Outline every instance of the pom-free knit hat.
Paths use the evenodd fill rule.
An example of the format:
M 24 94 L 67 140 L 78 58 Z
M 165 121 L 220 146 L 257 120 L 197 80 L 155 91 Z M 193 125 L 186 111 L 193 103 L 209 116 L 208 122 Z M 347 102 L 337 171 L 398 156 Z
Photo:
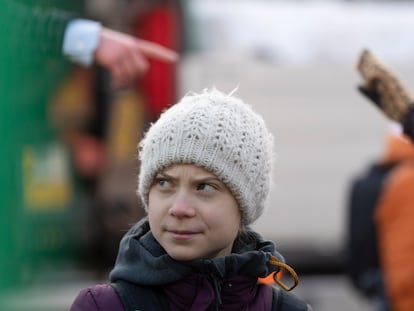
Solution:
M 248 225 L 255 221 L 263 212 L 268 197 L 271 184 L 273 153 L 273 136 L 268 130 L 262 117 L 253 111 L 251 107 L 232 95 L 227 95 L 217 90 L 206 90 L 200 94 L 192 94 L 184 97 L 177 103 L 164 112 L 160 117 L 150 128 L 140 144 L 140 156 L 141 166 L 140 170 L 138 192 L 147 211 L 149 191 L 155 175 L 164 169 L 174 164 L 193 164 L 203 168 L 216 175 L 229 189 L 239 204 L 243 224 Z

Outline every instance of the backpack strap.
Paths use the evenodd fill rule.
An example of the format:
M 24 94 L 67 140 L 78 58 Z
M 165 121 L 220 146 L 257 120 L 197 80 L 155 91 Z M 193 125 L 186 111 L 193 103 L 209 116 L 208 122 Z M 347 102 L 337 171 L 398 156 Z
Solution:
M 154 311 L 169 310 L 169 306 L 167 302 L 166 298 L 161 288 L 153 286 L 141 286 L 131 283 L 124 281 L 119 281 L 110 284 L 114 289 L 120 298 L 122 302 L 125 311 Z
M 312 311 L 311 307 L 293 294 L 276 287 L 274 287 L 273 292 L 272 311 Z

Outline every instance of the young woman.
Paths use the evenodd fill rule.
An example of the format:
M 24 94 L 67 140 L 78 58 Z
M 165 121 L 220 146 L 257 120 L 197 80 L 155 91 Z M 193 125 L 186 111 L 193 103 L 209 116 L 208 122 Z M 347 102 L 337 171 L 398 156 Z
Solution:
M 208 310 L 252 310 L 259 311 L 282 310 L 311 310 L 308 305 L 291 294 L 287 294 L 259 280 L 286 268 L 296 279 L 296 274 L 284 261 L 272 242 L 266 241 L 249 227 L 263 212 L 271 185 L 273 155 L 273 137 L 260 116 L 239 99 L 216 90 L 206 91 L 201 94 L 187 95 L 178 103 L 167 110 L 149 130 L 140 145 L 140 167 L 138 193 L 149 216 L 133 226 L 122 240 L 114 269 L 110 273 L 110 284 L 96 285 L 81 291 L 72 306 L 71 311 L 86 310 L 173 310 L 199 311 Z M 275 276 L 277 282 L 284 286 Z

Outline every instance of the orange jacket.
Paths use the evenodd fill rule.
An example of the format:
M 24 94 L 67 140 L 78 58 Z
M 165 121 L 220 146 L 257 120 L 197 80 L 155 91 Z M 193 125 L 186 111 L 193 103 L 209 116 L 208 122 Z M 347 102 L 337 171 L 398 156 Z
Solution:
M 403 161 L 403 163 L 395 168 L 388 177 L 376 211 L 375 219 L 377 224 L 380 261 L 384 275 L 385 285 L 386 291 L 393 311 L 410 311 L 414 310 L 414 145 L 409 141 L 401 136 L 391 135 L 387 143 L 387 147 L 383 158 L 383 162 Z

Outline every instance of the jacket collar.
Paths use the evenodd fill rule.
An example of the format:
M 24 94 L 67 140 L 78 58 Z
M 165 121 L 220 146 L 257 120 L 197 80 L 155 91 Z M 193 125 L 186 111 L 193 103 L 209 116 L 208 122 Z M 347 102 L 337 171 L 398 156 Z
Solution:
M 131 228 L 121 241 L 118 256 L 114 268 L 111 272 L 109 277 L 112 282 L 122 280 L 142 285 L 164 285 L 181 280 L 195 273 L 207 274 L 216 279 L 220 279 L 237 276 L 258 277 L 264 277 L 277 269 L 276 267 L 268 263 L 271 256 L 275 256 L 282 261 L 284 261 L 282 256 L 276 251 L 273 243 L 269 241 L 265 241 L 259 234 L 250 229 L 243 234 L 238 236 L 234 244 L 232 254 L 228 256 L 212 259 L 203 259 L 183 262 L 172 259 L 155 239 L 151 233 L 147 219 L 143 219 Z

